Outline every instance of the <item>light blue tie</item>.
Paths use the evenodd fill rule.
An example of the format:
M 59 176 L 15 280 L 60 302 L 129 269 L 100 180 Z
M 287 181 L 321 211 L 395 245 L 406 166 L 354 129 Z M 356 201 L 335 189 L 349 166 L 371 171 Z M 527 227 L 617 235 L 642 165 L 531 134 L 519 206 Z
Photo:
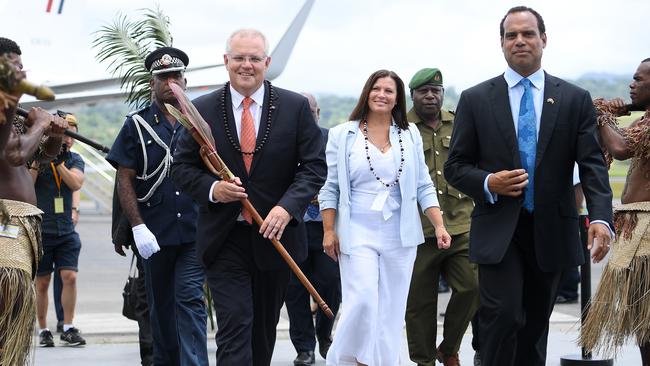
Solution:
M 522 166 L 528 173 L 528 185 L 525 189 L 524 203 L 524 207 L 528 212 L 533 212 L 534 208 L 534 176 L 536 153 L 537 134 L 536 131 L 536 118 L 531 87 L 530 79 L 524 78 L 520 82 L 524 89 L 524 93 L 521 99 L 518 120 L 518 142 L 521 162 Z
M 307 208 L 307 212 L 308 216 L 311 220 L 315 220 L 318 216 L 320 212 L 319 207 L 318 207 L 310 202 Z

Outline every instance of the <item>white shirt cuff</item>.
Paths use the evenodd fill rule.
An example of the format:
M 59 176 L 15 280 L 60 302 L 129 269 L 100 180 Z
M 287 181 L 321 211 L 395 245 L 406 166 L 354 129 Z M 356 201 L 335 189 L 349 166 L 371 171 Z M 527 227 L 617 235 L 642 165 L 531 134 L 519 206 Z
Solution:
M 214 199 L 213 198 L 212 193 L 214 189 L 215 185 L 220 181 L 216 180 L 211 186 L 209 192 L 208 191 L 209 196 L 208 198 L 210 202 L 214 203 L 218 203 L 220 202 Z
M 488 185 L 488 181 L 489 177 L 493 174 L 488 174 L 485 179 L 484 182 L 484 191 L 486 200 L 490 203 L 493 204 L 498 200 L 498 195 L 495 193 L 489 191 Z

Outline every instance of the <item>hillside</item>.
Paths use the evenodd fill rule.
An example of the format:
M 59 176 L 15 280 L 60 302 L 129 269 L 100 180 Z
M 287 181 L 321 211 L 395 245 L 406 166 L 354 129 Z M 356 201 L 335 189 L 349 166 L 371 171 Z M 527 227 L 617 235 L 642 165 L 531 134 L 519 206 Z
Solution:
M 128 107 L 123 104 L 114 102 L 79 108 L 70 112 L 76 113 L 80 122 L 80 133 L 109 146 L 110 146 L 122 125 L 125 116 L 129 111 Z M 607 98 L 620 97 L 629 100 L 629 85 L 631 78 L 626 75 L 598 74 L 590 73 L 572 81 L 574 83 L 590 91 L 592 97 L 603 97 Z M 321 127 L 331 127 L 347 120 L 356 103 L 356 97 L 345 97 L 329 94 L 316 95 L 321 108 Z M 451 86 L 446 89 L 444 105 L 448 109 L 455 109 L 460 94 Z M 412 104 L 408 95 L 407 98 L 407 108 L 410 108 Z

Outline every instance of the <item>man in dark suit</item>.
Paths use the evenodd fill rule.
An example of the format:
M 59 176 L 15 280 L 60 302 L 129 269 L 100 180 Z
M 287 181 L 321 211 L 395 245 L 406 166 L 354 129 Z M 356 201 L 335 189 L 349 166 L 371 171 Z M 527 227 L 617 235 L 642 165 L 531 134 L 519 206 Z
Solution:
M 237 177 L 234 182 L 220 180 L 207 170 L 199 155 L 199 147 L 188 133 L 181 137 L 175 154 L 172 174 L 174 181 L 200 205 L 197 239 L 199 259 L 204 267 L 213 297 L 218 326 L 216 337 L 218 365 L 270 365 L 275 339 L 276 327 L 289 280 L 289 269 L 267 238 L 278 238 L 298 263 L 306 257 L 305 229 L 302 218 L 308 204 L 325 180 L 326 172 L 322 135 L 314 120 L 307 100 L 304 96 L 272 86 L 265 78 L 271 59 L 268 55 L 268 44 L 263 34 L 255 30 L 245 29 L 234 32 L 229 38 L 224 59 L 230 81 L 221 89 L 196 99 L 194 103 L 211 128 L 219 155 Z M 251 225 L 250 214 L 243 209 L 238 199 L 248 197 L 264 219 L 262 226 Z
M 541 66 L 542 53 L 547 41 L 543 19 L 535 10 L 525 7 L 517 7 L 509 10 L 501 22 L 501 45 L 508 67 L 505 73 L 464 91 L 460 97 L 445 175 L 450 184 L 472 197 L 475 201 L 470 234 L 470 260 L 479 264 L 480 308 L 479 312 L 481 355 L 483 366 L 508 365 L 542 366 L 545 362 L 549 319 L 554 303 L 557 286 L 562 270 L 584 263 L 576 229 L 578 217 L 575 205 L 572 177 L 574 161 L 578 164 L 592 224 L 589 229 L 589 244 L 594 262 L 599 261 L 607 254 L 611 234 L 612 198 L 607 172 L 596 135 L 595 111 L 588 92 L 544 72 Z

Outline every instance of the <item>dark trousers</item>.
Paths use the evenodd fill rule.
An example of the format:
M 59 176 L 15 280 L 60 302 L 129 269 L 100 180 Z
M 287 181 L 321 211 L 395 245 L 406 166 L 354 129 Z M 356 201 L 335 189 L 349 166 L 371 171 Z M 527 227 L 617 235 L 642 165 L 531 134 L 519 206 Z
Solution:
M 563 270 L 562 272 L 559 285 L 557 293 L 558 296 L 563 296 L 566 300 L 577 299 L 578 295 L 578 285 L 580 281 L 580 275 L 578 267 L 573 267 Z
M 219 252 L 215 261 L 205 271 L 212 295 L 216 316 L 218 329 L 215 338 L 217 349 L 216 354 L 217 366 L 266 366 L 270 365 L 276 338 L 276 330 L 289 279 L 289 268 L 263 271 L 258 268 L 253 258 L 251 238 L 253 227 L 237 223 L 234 227 Z
M 472 319 L 471 321 L 472 331 L 472 340 L 471 344 L 474 351 L 479 351 L 480 353 L 479 328 L 479 312 L 477 311 L 475 315 Z
M 135 284 L 136 297 L 135 314 L 138 318 L 139 336 L 139 346 L 141 362 L 141 366 L 149 366 L 153 365 L 153 342 L 148 302 L 147 302 L 145 274 L 143 260 L 137 252 L 136 255 L 136 266 L 138 270 L 138 276 L 136 277 Z
M 439 346 L 442 353 L 449 355 L 458 353 L 465 332 L 478 307 L 479 295 L 477 266 L 469 261 L 469 232 L 452 236 L 452 246 L 447 250 L 438 249 L 435 238 L 426 238 L 425 243 L 418 247 L 408 296 L 405 319 L 410 359 L 420 365 L 435 365 L 436 357 L 438 283 L 441 272 L 445 273 L 448 283 L 452 290 L 452 294 L 445 312 L 442 341 Z
M 315 327 L 310 307 L 310 297 L 309 293 L 292 272 L 285 301 L 290 322 L 290 338 L 297 352 L 314 351 L 317 337 L 319 341 L 323 340 L 330 341 L 334 320 L 327 317 L 319 307 L 316 314 Z M 341 300 L 340 278 L 338 264 L 323 252 L 322 242 L 323 238 L 323 231 L 322 222 L 311 222 L 306 222 L 308 249 L 307 259 L 299 265 L 301 269 L 336 316 Z
M 510 246 L 501 262 L 497 264 L 479 266 L 480 301 L 479 324 L 481 360 L 483 366 L 544 366 L 546 357 L 549 318 L 553 309 L 557 287 L 559 282 L 560 272 L 542 272 L 537 263 L 535 252 L 533 230 L 533 216 L 522 212 Z
M 63 322 L 64 318 L 64 313 L 63 308 L 61 303 L 62 285 L 62 280 L 59 271 L 54 271 L 53 278 L 53 298 L 57 322 Z
M 161 250 L 144 261 L 146 285 L 153 339 L 154 365 L 158 366 L 167 365 L 180 366 L 193 365 L 208 365 L 206 331 L 207 316 L 203 294 L 204 275 L 198 262 L 194 242 L 177 246 L 161 246 Z

